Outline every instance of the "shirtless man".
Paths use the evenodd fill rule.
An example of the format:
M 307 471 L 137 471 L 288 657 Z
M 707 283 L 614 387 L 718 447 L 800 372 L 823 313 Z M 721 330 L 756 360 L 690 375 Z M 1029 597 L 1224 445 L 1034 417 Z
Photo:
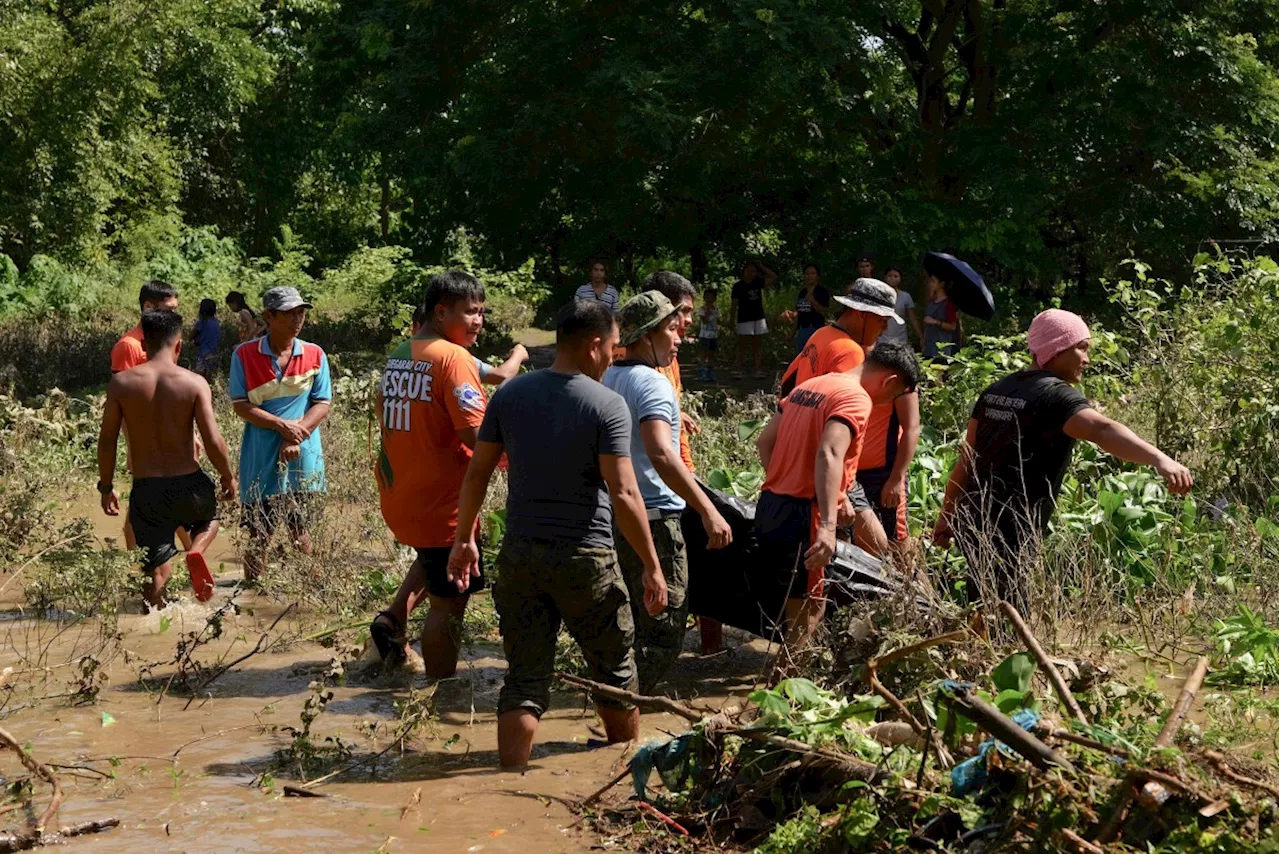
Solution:
M 176 529 L 183 526 L 193 537 L 186 559 L 197 597 L 204 601 L 212 594 L 212 578 L 202 555 L 217 534 L 217 503 L 213 485 L 196 460 L 193 426 L 199 431 L 209 458 L 221 476 L 222 497 L 227 500 L 235 495 L 236 479 L 231 469 L 228 451 L 216 423 L 209 386 L 203 378 L 177 365 L 182 339 L 182 318 L 174 311 L 150 311 L 143 314 L 141 328 L 147 361 L 112 377 L 109 383 L 98 445 L 99 489 L 103 511 L 112 517 L 120 514 L 119 498 L 113 486 L 118 438 L 124 424 L 132 458 L 133 483 L 130 514 L 138 545 L 147 551 L 142 571 L 149 576 L 143 588 L 144 599 L 156 609 L 165 605 L 164 590 L 176 552 L 174 537 Z

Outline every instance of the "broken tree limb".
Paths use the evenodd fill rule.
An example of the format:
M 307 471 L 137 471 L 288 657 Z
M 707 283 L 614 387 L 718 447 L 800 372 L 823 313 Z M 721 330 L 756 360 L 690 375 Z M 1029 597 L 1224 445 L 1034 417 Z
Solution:
M 1076 720 L 1087 727 L 1089 723 L 1083 711 L 1060 674 L 1015 607 L 1007 601 L 1002 601 L 999 606 L 1036 661 L 1064 705 Z
M 1209 662 L 1207 657 L 1201 656 L 1184 683 L 1173 709 L 1157 737 L 1154 744 L 1157 749 L 1171 746 L 1207 674 Z
M 877 766 L 853 756 L 813 746 L 800 741 L 783 737 L 762 729 L 742 728 L 723 728 L 718 731 L 813 757 L 817 761 L 836 766 L 851 777 L 868 783 L 877 782 L 888 777 L 888 773 Z M 664 696 L 647 696 L 567 674 L 557 673 L 557 677 L 571 685 L 587 690 L 596 695 L 624 701 L 637 705 L 663 709 L 684 718 L 692 723 L 697 723 L 714 717 L 711 713 L 701 714 L 681 703 Z
M 1035 731 L 1043 737 L 1057 739 L 1093 749 L 1102 752 L 1121 757 L 1127 757 L 1130 753 L 1122 747 L 1103 744 L 1102 742 L 1061 729 L 1055 729 L 1042 725 L 1037 727 Z
M 55 818 L 63 798 L 63 794 L 59 779 L 48 767 L 33 758 L 17 740 L 6 729 L 0 728 L 0 744 L 13 750 L 17 754 L 20 761 L 29 771 L 51 785 L 53 792 L 51 801 L 34 826 L 34 834 L 37 838 L 43 836 L 45 827 Z
M 1072 845 L 1075 850 L 1081 854 L 1105 854 L 1104 849 L 1084 839 L 1074 832 L 1067 828 L 1063 828 L 1060 832 L 1065 839 Z
M 697 722 L 714 713 L 695 710 L 684 704 L 665 696 L 647 696 L 609 686 L 569 674 L 557 672 L 555 676 L 562 681 L 593 693 L 638 705 L 645 705 L 658 708 L 686 719 L 691 722 Z
M 945 643 L 955 643 L 968 639 L 971 632 L 967 629 L 960 629 L 925 639 L 915 643 L 895 649 L 884 655 L 871 660 L 867 665 L 869 671 L 873 671 L 887 666 L 920 651 Z
M 120 819 L 114 818 L 87 822 L 60 828 L 58 832 L 53 834 L 15 834 L 0 836 L 0 852 L 27 850 L 46 845 L 62 843 L 67 839 L 83 835 L 100 832 L 120 825 Z
M 926 741 L 933 749 L 941 769 L 945 770 L 955 764 L 936 729 L 931 727 L 927 729 L 917 720 L 897 697 L 880 683 L 873 666 L 876 662 L 872 661 L 868 666 L 868 680 L 873 691 L 887 702 L 897 715 L 906 722 L 916 734 Z
M 590 795 L 583 799 L 578 805 L 578 809 L 583 809 L 592 805 L 607 792 L 631 774 L 630 763 L 627 763 L 617 775 Z
M 1173 708 L 1156 738 L 1153 747 L 1158 750 L 1169 747 L 1175 738 L 1208 671 L 1208 658 L 1201 655 L 1185 681 Z M 1099 830 L 1095 840 L 1099 844 L 1109 843 L 1120 830 L 1130 808 L 1137 797 L 1137 791 L 1144 778 L 1140 770 L 1130 771 L 1126 777 L 1116 806 L 1106 821 Z
M 1273 799 L 1280 798 L 1280 789 L 1268 782 L 1251 778 L 1237 772 L 1231 768 L 1222 754 L 1210 750 L 1206 750 L 1201 753 L 1211 762 L 1216 770 L 1224 776 L 1241 785 L 1249 787 L 1269 794 Z
M 984 730 L 1042 770 L 1049 770 L 1051 765 L 1072 773 L 1076 770 L 1071 763 L 1001 712 L 994 706 L 967 689 L 962 687 L 943 692 L 943 698 L 981 726 Z

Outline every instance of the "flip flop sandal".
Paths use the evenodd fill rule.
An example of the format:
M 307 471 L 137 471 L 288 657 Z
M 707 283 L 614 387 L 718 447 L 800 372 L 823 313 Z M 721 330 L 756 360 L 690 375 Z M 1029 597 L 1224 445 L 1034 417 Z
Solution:
M 404 647 L 407 641 L 403 633 L 403 628 L 392 613 L 384 610 L 378 614 L 370 624 L 370 633 L 382 661 L 390 665 L 398 665 L 404 658 Z M 387 622 L 382 622 L 384 617 Z
M 208 601 L 213 596 L 215 589 L 215 580 L 202 553 L 188 551 L 185 556 L 185 561 L 191 583 L 197 600 L 203 603 Z

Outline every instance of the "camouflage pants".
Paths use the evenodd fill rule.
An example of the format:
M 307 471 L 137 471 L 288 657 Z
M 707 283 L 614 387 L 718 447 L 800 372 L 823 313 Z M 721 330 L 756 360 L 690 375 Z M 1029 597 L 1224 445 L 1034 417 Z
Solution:
M 656 616 L 650 616 L 644 606 L 643 567 L 639 557 L 615 526 L 615 537 L 619 563 L 630 594 L 631 607 L 635 628 L 635 653 L 640 693 L 651 695 L 682 651 L 688 613 L 687 597 L 688 571 L 686 548 L 678 515 L 648 522 L 659 562 L 667 584 L 668 606 Z
M 627 592 L 613 549 L 581 546 L 571 543 L 522 537 L 507 533 L 496 561 L 493 596 L 508 667 L 498 702 L 498 714 L 522 708 L 540 717 L 549 707 L 557 638 L 562 622 L 581 649 L 590 671 L 589 678 L 606 685 L 632 691 L 637 687 L 632 649 L 634 630 Z M 632 705 L 596 697 L 600 705 L 624 710 Z

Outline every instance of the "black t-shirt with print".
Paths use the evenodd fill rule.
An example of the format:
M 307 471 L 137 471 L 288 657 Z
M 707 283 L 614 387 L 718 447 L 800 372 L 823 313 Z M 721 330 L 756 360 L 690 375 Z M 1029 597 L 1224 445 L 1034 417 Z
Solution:
M 738 303 L 737 315 L 735 322 L 739 323 L 752 322 L 765 319 L 763 300 L 764 277 L 758 277 L 750 282 L 740 280 L 732 287 L 731 298 Z
M 826 323 L 825 309 L 811 301 L 805 288 L 801 288 L 798 294 L 796 302 L 796 324 L 799 329 L 815 329 L 820 328 Z M 814 288 L 813 296 L 815 300 L 823 306 L 829 306 L 831 301 L 830 293 L 820 285 Z
M 1067 421 L 1090 404 L 1077 389 L 1045 370 L 1023 370 L 992 384 L 980 395 L 971 415 L 976 421 L 975 460 L 964 498 L 970 513 L 976 512 L 984 527 L 991 524 L 1007 532 L 1014 528 L 1043 531 L 1050 517 L 1076 442 L 1062 430 Z

